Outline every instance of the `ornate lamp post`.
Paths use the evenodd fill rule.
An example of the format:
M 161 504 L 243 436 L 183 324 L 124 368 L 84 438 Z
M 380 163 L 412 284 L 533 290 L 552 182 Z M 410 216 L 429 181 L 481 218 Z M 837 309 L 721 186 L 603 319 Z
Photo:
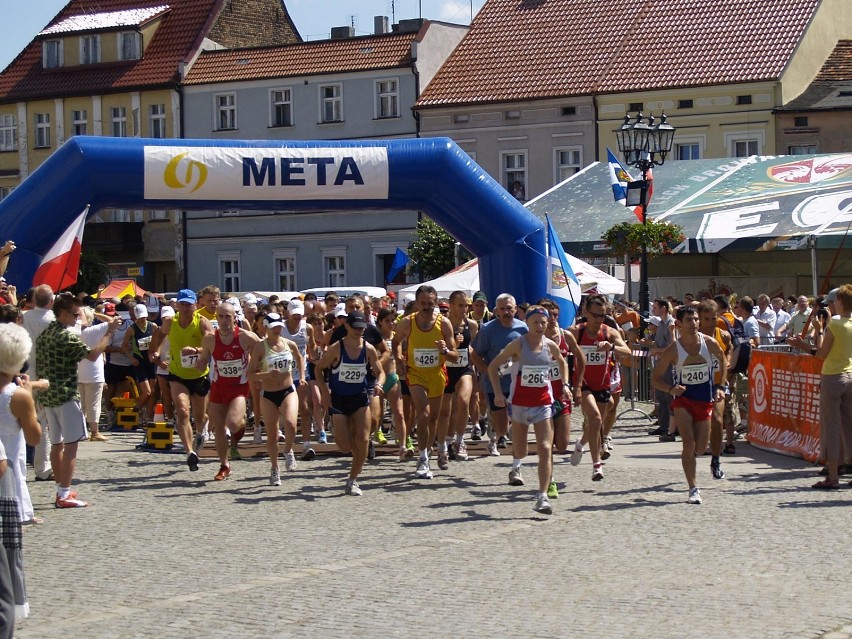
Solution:
M 663 165 L 673 143 L 675 128 L 668 124 L 666 115 L 662 113 L 659 123 L 655 124 L 654 115 L 649 116 L 647 123 L 643 121 L 643 114 L 639 112 L 632 123 L 629 115 L 625 115 L 624 122 L 615 132 L 617 139 L 619 150 L 624 156 L 626 164 L 638 168 L 642 171 L 642 179 L 628 183 L 627 206 L 641 206 L 643 224 L 647 225 L 648 184 L 647 175 L 649 170 L 654 166 Z M 640 309 L 646 315 L 650 313 L 650 299 L 648 283 L 648 266 L 647 241 L 643 241 L 642 247 L 640 271 Z

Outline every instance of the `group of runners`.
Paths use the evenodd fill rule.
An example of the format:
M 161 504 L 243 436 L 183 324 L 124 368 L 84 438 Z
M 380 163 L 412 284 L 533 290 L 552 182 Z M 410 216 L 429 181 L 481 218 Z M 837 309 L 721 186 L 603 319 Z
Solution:
M 534 429 L 538 460 L 538 479 L 534 510 L 548 515 L 559 490 L 552 471 L 553 450 L 570 454 L 570 463 L 577 466 L 587 449 L 592 459 L 592 481 L 604 480 L 603 463 L 610 455 L 616 401 L 622 390 L 618 362 L 632 355 L 604 297 L 595 295 L 585 298 L 581 320 L 566 330 L 558 326 L 559 307 L 548 298 L 520 311 L 512 295 L 499 295 L 492 311 L 471 309 L 471 302 L 461 290 L 440 303 L 435 289 L 424 284 L 401 316 L 391 307 L 368 311 L 362 298 L 354 295 L 333 311 L 333 327 L 306 315 L 305 302 L 295 299 L 286 304 L 284 317 L 271 306 L 257 312 L 254 332 L 239 301 L 221 303 L 215 287 L 203 289 L 204 305 L 190 289 L 179 291 L 174 318 L 165 316 L 148 345 L 150 362 L 166 369 L 178 432 L 190 471 L 197 471 L 207 428 L 213 432 L 220 465 L 215 480 L 227 480 L 250 414 L 254 414 L 256 436 L 265 425 L 271 485 L 280 485 L 279 454 L 282 443 L 286 472 L 297 469 L 294 449 L 298 423 L 302 428 L 302 461 L 316 457 L 311 438 L 326 442 L 325 413 L 329 415 L 335 445 L 353 458 L 344 490 L 347 495 L 361 495 L 358 478 L 366 460 L 375 455 L 375 443 L 384 441 L 381 425 L 387 404 L 401 462 L 416 457 L 414 479 L 432 480 L 434 467 L 446 471 L 451 459 L 465 460 L 468 454 L 465 436 L 471 421 L 471 439 L 481 438 L 480 416 L 489 415 L 488 455 L 499 455 L 510 435 L 513 458 L 508 480 L 510 485 L 523 486 L 522 464 L 528 453 L 528 428 Z M 711 301 L 678 309 L 675 322 L 679 337 L 660 353 L 651 383 L 657 390 L 673 395 L 672 412 L 683 442 L 682 462 L 692 504 L 702 501 L 696 482 L 696 457 L 703 454 L 712 439 L 712 474 L 723 479 L 717 449 L 721 444 L 721 416 L 730 341 L 716 326 L 716 307 Z M 570 420 L 573 405 L 583 410 L 583 430 L 575 440 L 571 439 Z M 699 330 L 699 317 L 709 330 Z M 410 436 L 416 432 L 417 453 Z

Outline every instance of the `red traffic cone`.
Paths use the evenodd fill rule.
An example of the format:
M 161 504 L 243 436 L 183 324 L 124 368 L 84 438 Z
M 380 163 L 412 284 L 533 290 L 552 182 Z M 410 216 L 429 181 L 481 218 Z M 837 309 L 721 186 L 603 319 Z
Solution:
M 156 423 L 165 423 L 166 421 L 164 414 L 164 411 L 162 403 L 157 403 L 155 409 L 153 421 Z

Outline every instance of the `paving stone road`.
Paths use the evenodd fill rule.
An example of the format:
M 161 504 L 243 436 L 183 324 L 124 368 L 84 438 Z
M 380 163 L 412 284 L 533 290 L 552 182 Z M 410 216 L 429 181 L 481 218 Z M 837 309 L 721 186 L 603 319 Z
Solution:
M 91 507 L 69 512 L 52 508 L 53 484 L 30 482 L 34 503 L 45 524 L 27 529 L 24 540 L 31 617 L 16 628 L 17 638 L 360 637 L 504 637 L 807 638 L 849 639 L 852 634 L 852 487 L 830 493 L 811 490 L 816 468 L 805 462 L 760 451 L 740 441 L 737 456 L 722 459 L 728 479 L 713 481 L 707 456 L 699 460 L 703 505 L 688 505 L 677 443 L 661 443 L 645 434 L 647 422 L 624 418 L 616 425 L 614 450 L 603 481 L 592 483 L 590 457 L 574 468 L 560 455 L 554 470 L 561 491 L 550 518 L 533 513 L 534 455 L 524 467 L 527 487 L 507 486 L 511 454 L 456 463 L 429 482 L 413 481 L 414 463 L 400 464 L 388 455 L 367 466 L 361 480 L 362 498 L 342 495 L 348 459 L 323 456 L 282 477 L 282 487 L 268 487 L 268 460 L 235 461 L 230 481 L 213 482 L 218 462 L 207 458 L 198 473 L 189 473 L 181 455 L 136 451 L 141 434 L 113 435 L 106 444 L 82 443 L 78 472 L 80 497 L 91 501 Z

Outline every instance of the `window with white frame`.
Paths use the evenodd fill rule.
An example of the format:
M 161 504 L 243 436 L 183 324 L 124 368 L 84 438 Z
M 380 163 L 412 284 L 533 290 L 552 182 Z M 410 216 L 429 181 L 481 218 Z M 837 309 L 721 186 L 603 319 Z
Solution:
M 275 127 L 286 127 L 293 126 L 294 122 L 293 114 L 292 93 L 292 88 L 271 89 L 271 111 L 270 126 Z
M 111 117 L 112 137 L 127 137 L 127 128 L 126 107 L 113 107 L 111 110 Z
M 72 129 L 73 135 L 88 135 L 88 115 L 87 110 L 72 110 Z
M 170 216 L 168 211 L 162 210 L 152 210 L 149 214 L 149 220 L 154 221 L 161 221 L 170 220 Z
M 793 155 L 817 154 L 817 145 L 813 144 L 809 144 L 807 145 L 794 145 L 788 146 L 788 154 Z
M 322 85 L 319 87 L 320 97 L 320 123 L 339 122 L 343 121 L 342 84 L 333 84 L 329 85 Z
M 62 66 L 63 62 L 63 44 L 61 39 L 56 39 L 52 40 L 46 40 L 42 42 L 43 66 L 45 68 L 57 68 Z
M 80 61 L 82 65 L 101 63 L 101 36 L 96 34 L 80 36 Z
M 556 148 L 555 150 L 556 182 L 559 183 L 578 172 L 582 167 L 582 147 L 578 146 L 574 147 Z
M 375 84 L 376 88 L 376 118 L 395 118 L 399 117 L 399 88 L 397 79 L 386 79 L 382 80 L 377 80 Z
M 526 201 L 527 183 L 527 155 L 526 151 L 511 151 L 501 153 L 502 182 L 504 186 L 511 195 L 520 201 Z
M 222 291 L 233 292 L 240 291 L 240 255 L 238 251 L 236 252 L 220 252 L 218 255 L 220 280 L 219 284 Z
M 0 114 L 0 151 L 15 151 L 17 148 L 16 116 L 12 114 Z
M 15 187 L 0 187 L 0 201 L 1 201 L 10 195 L 12 191 L 13 191 Z
M 218 94 L 214 96 L 215 110 L 215 130 L 233 130 L 237 129 L 236 93 L 228 93 L 226 94 Z
M 325 247 L 321 248 L 321 252 L 323 260 L 323 272 L 325 285 L 331 288 L 345 287 L 346 283 L 346 253 L 347 251 L 345 246 L 336 246 L 334 247 Z
M 738 132 L 724 133 L 724 139 L 725 147 L 728 151 L 730 157 L 747 157 L 762 154 L 765 141 L 765 131 Z
M 755 139 L 745 139 L 743 140 L 737 140 L 732 142 L 731 150 L 733 157 L 747 157 L 759 154 L 758 153 L 758 141 Z
M 111 211 L 108 217 L 109 221 L 115 223 L 126 223 L 132 221 L 131 215 L 131 211 L 126 209 L 115 209 Z
M 297 291 L 296 268 L 296 254 L 295 250 L 278 250 L 273 252 L 274 268 L 274 281 L 279 291 Z
M 149 135 L 153 138 L 166 138 L 166 117 L 165 104 L 153 104 L 149 106 Z
M 50 113 L 37 113 L 34 115 L 35 123 L 35 148 L 50 148 L 51 142 Z
M 118 32 L 117 37 L 118 59 L 122 61 L 141 59 L 141 34 L 137 32 Z

